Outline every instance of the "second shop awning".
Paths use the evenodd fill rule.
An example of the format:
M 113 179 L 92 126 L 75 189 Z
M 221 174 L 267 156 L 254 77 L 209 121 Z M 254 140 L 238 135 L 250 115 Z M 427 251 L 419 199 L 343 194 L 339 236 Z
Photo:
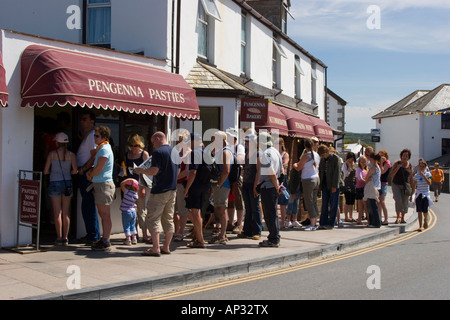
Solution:
M 286 117 L 277 105 L 275 105 L 269 102 L 268 104 L 267 121 L 263 123 L 255 122 L 255 128 L 258 132 L 261 129 L 267 130 L 267 131 L 272 133 L 274 130 L 278 130 L 278 134 L 286 136 L 289 135 L 289 131 L 286 120 Z
M 308 116 L 311 122 L 313 123 L 316 137 L 320 140 L 322 141 L 329 142 L 334 142 L 334 136 L 332 128 L 329 126 L 327 122 L 321 119 L 310 116 Z
M 133 113 L 145 113 L 159 115 L 170 115 L 182 118 L 195 119 L 199 118 L 199 110 L 195 92 L 181 75 L 170 73 L 160 68 L 129 61 L 120 60 L 107 57 L 39 45 L 31 45 L 24 50 L 21 61 L 22 106 L 62 106 L 67 104 L 115 110 L 121 110 Z
M 6 81 L 5 69 L 3 65 L 2 56 L 1 51 L 0 54 L 0 106 L 2 107 L 6 107 L 8 103 L 8 97 Z
M 283 107 L 280 107 L 282 113 L 286 116 L 286 120 L 288 127 L 289 131 L 289 135 L 294 137 L 309 138 L 315 136 L 314 126 L 309 119 L 309 117 L 301 112 Z

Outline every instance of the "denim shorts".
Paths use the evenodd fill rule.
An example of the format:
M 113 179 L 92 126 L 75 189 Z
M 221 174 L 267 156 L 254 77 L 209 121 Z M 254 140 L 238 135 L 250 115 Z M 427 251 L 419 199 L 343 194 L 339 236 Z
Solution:
M 72 181 L 70 180 L 65 180 L 67 181 L 61 180 L 63 181 L 50 181 L 48 189 L 48 193 L 50 197 L 54 197 L 65 196 L 65 191 L 66 187 L 72 187 Z
M 388 183 L 381 183 L 381 190 L 380 194 L 382 195 L 386 195 L 387 193 L 388 187 Z

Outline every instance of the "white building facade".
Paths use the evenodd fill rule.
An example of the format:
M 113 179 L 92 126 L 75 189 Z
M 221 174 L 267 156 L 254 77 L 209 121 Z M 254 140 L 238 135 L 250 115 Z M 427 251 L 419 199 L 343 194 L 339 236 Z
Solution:
M 443 156 L 450 155 L 450 85 L 444 84 L 432 90 L 417 90 L 383 111 L 372 117 L 376 122 L 376 127 L 380 132 L 380 142 L 376 142 L 376 150 L 385 149 L 390 156 L 391 162 L 399 159 L 401 150 L 407 148 L 411 150 L 411 162 L 414 166 L 417 165 L 419 158 L 429 161 Z
M 333 143 L 333 132 L 326 122 L 326 82 L 327 66 L 286 35 L 287 13 L 289 1 L 273 1 L 280 9 L 280 25 L 277 20 L 267 18 L 243 0 L 49 0 L 43 1 L 23 0 L 18 1 L 1 1 L 0 6 L 0 28 L 13 31 L 2 31 L 0 48 L 6 73 L 6 84 L 8 92 L 8 107 L 0 109 L 1 133 L 0 186 L 1 201 L 0 210 L 0 246 L 9 246 L 14 243 L 16 218 L 8 213 L 17 211 L 17 189 L 11 187 L 11 181 L 17 181 L 17 170 L 43 170 L 35 155 L 38 146 L 33 138 L 41 118 L 56 118 L 59 112 L 68 112 L 71 117 L 72 134 L 76 136 L 81 106 L 54 108 L 49 107 L 21 108 L 20 57 L 28 45 L 37 44 L 101 55 L 114 59 L 125 60 L 142 64 L 151 64 L 168 72 L 181 75 L 195 90 L 203 132 L 211 128 L 224 129 L 248 126 L 258 129 L 258 123 L 241 121 L 241 98 L 262 99 L 288 114 L 296 111 L 304 124 L 291 117 L 280 118 L 287 130 L 283 135 L 295 161 L 300 150 L 302 139 L 314 135 L 328 143 Z M 126 139 L 134 131 L 145 137 L 148 148 L 148 136 L 157 129 L 170 133 L 179 128 L 194 130 L 194 120 L 167 114 L 148 113 L 144 115 L 106 108 L 96 109 L 98 122 L 110 126 L 117 145 L 117 159 L 122 159 L 127 150 Z M 77 236 L 83 235 L 79 204 L 75 204 L 78 218 Z M 114 232 L 121 232 L 121 224 L 117 219 Z M 21 242 L 25 243 L 29 240 L 27 235 Z M 94 46 L 89 48 L 78 44 Z

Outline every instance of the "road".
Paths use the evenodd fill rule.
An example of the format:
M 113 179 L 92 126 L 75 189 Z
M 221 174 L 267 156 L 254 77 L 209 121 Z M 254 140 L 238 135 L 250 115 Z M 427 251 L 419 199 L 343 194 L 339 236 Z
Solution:
M 448 209 L 450 202 L 450 195 L 442 194 L 438 203 L 433 204 L 430 214 L 430 226 L 425 232 L 418 232 L 413 229 L 383 244 L 334 257 L 297 266 L 276 270 L 272 272 L 225 281 L 188 290 L 180 290 L 151 297 L 139 297 L 143 299 L 209 300 L 223 300 L 227 301 L 246 300 L 258 301 L 265 300 L 390 300 L 442 299 L 446 300 L 450 298 L 450 216 Z

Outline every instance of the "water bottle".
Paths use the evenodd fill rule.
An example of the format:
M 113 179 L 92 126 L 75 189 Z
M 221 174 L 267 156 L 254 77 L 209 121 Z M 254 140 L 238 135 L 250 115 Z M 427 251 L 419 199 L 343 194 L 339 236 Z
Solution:
M 282 185 L 281 188 L 283 192 L 284 196 L 286 199 L 287 200 L 289 200 L 290 196 L 290 195 L 286 188 Z

